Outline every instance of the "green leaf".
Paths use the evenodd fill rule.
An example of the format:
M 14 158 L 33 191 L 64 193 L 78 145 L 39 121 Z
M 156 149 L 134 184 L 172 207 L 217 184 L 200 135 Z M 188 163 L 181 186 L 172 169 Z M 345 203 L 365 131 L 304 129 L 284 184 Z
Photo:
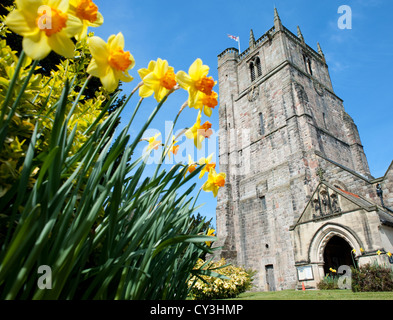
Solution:
M 183 242 L 194 243 L 198 243 L 208 241 L 213 241 L 217 239 L 217 238 L 212 236 L 196 235 L 180 235 L 164 241 L 159 244 L 156 248 L 153 254 L 153 258 L 155 256 L 162 250 L 166 247 L 174 245 Z

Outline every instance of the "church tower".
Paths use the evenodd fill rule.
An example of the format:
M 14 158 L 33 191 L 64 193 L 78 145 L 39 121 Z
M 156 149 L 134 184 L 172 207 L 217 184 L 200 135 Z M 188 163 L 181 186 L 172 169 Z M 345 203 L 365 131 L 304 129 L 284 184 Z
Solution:
M 342 100 L 334 92 L 325 58 L 319 43 L 316 50 L 307 45 L 299 26 L 296 35 L 284 27 L 276 9 L 274 13 L 274 26 L 256 40 L 251 29 L 248 49 L 241 53 L 235 48 L 227 48 L 218 57 L 218 74 L 220 103 L 219 114 L 219 157 L 220 171 L 227 174 L 226 186 L 219 191 L 217 207 L 217 235 L 220 240 L 218 245 L 223 247 L 219 255 L 235 263 L 258 271 L 256 283 L 260 290 L 272 290 L 293 289 L 297 283 L 295 245 L 290 229 L 296 223 L 318 184 L 323 161 L 328 160 L 350 170 L 367 179 L 371 177 L 357 128 L 352 119 L 345 111 Z

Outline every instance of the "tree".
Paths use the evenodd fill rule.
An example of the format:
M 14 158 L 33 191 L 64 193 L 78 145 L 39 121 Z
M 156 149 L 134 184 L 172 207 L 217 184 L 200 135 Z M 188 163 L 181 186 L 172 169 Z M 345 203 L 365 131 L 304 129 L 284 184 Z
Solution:
M 206 232 L 206 234 L 209 229 L 214 229 L 214 227 L 212 223 L 212 217 L 209 221 L 205 221 L 206 217 L 203 217 L 198 211 L 196 218 L 195 215 L 192 215 L 191 220 L 192 218 L 192 222 L 190 228 L 191 229 L 192 229 L 196 227 L 201 223 L 203 223 L 203 226 L 201 230 L 202 232 Z

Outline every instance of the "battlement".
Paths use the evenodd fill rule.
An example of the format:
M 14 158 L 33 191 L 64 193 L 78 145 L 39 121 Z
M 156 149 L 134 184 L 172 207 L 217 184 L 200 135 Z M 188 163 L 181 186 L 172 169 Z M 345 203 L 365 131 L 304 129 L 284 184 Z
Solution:
M 254 46 L 255 47 L 257 47 L 263 44 L 264 42 L 269 41 L 273 38 L 274 34 L 276 31 L 274 25 L 272 28 L 268 30 L 268 31 L 255 41 Z M 245 59 L 252 50 L 253 49 L 249 47 L 239 55 L 239 61 Z
M 231 54 L 239 59 L 239 61 L 243 60 L 250 52 L 251 48 L 248 48 L 244 51 L 241 53 L 239 53 L 239 50 L 233 47 L 232 47 L 225 49 L 225 50 L 217 56 L 219 60 L 224 58 L 227 54 Z M 275 27 L 273 26 L 272 28 L 268 30 L 268 31 L 255 41 L 255 46 L 258 46 L 264 42 L 268 40 L 270 41 L 272 38 L 275 32 Z
M 239 54 L 239 50 L 233 47 L 232 47 L 225 49 L 223 52 L 218 55 L 218 59 L 221 59 L 228 54 L 230 54 L 235 55 L 235 56 Z
M 315 58 L 319 60 L 324 63 L 326 63 L 325 60 L 324 56 L 319 46 L 319 53 L 314 50 L 313 48 L 308 45 L 300 38 L 290 31 L 290 30 L 283 26 L 283 30 L 286 35 L 293 41 L 303 46 L 303 49 L 307 51 L 306 52 L 310 54 Z

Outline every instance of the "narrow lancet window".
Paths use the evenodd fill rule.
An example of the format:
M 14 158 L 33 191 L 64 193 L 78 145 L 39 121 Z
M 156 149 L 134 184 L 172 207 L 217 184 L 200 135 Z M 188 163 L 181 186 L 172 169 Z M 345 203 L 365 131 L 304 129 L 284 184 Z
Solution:
M 260 77 L 262 74 L 261 64 L 260 59 L 258 56 L 255 61 L 256 66 L 257 70 L 258 77 Z
M 325 113 L 323 113 L 323 118 L 324 126 L 327 130 L 326 116 Z
M 311 59 L 309 57 L 308 59 L 308 66 L 309 74 L 312 75 L 313 75 L 311 63 Z
M 265 196 L 261 196 L 260 199 L 261 204 L 261 208 L 263 212 L 267 210 L 266 201 L 266 200 Z
M 252 61 L 249 66 L 250 68 L 251 81 L 253 82 L 255 79 L 255 75 L 254 64 Z
M 262 113 L 259 113 L 260 130 L 260 134 L 263 135 L 264 135 L 265 132 L 264 127 L 264 121 Z
M 310 74 L 311 75 L 313 75 L 312 69 L 311 60 L 308 56 L 304 54 L 303 56 L 305 67 L 306 72 Z

